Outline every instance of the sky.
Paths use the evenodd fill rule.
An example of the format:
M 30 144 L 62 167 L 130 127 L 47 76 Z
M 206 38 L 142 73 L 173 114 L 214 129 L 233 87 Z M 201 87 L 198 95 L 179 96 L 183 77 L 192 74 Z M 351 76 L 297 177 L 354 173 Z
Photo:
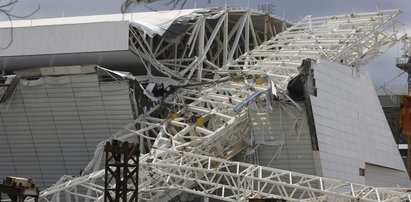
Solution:
M 373 12 L 379 9 L 402 9 L 402 14 L 398 19 L 400 25 L 397 31 L 404 32 L 408 32 L 411 36 L 411 0 L 211 0 L 209 4 L 207 0 L 188 0 L 184 8 L 217 7 L 222 7 L 226 5 L 236 7 L 248 7 L 257 9 L 258 5 L 271 4 L 275 5 L 275 15 L 286 19 L 292 22 L 298 22 L 299 19 L 307 15 L 318 16 L 324 16 L 340 14 L 351 12 Z M 18 15 L 25 15 L 35 10 L 39 7 L 40 8 L 31 18 L 42 18 L 104 14 L 119 13 L 121 9 L 122 0 L 20 0 L 13 7 L 12 13 Z M 363 68 L 369 72 L 374 84 L 377 88 L 391 81 L 389 84 L 396 85 L 406 85 L 406 74 L 392 81 L 391 80 L 403 72 L 395 67 L 395 58 L 402 54 L 402 44 L 399 44 L 370 62 L 370 63 Z M 173 5 L 166 5 L 170 0 L 162 0 L 151 4 L 133 6 L 131 11 L 135 12 L 142 11 L 146 11 L 150 9 L 159 10 L 168 10 L 173 9 Z M 0 5 L 5 4 L 8 0 L 0 0 Z M 6 19 L 4 15 L 0 16 L 0 20 Z M 179 4 L 177 8 L 182 7 Z

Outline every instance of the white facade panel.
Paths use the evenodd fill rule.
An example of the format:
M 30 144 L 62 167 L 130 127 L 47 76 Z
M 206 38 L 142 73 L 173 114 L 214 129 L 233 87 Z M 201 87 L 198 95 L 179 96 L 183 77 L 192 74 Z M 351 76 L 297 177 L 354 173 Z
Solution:
M 59 25 L 82 24 L 91 23 L 121 21 L 133 22 L 137 23 L 143 21 L 147 24 L 149 24 L 160 27 L 164 29 L 168 28 L 174 20 L 181 16 L 188 15 L 196 11 L 198 9 L 179 9 L 177 10 L 154 11 L 146 12 L 127 13 L 111 14 L 97 15 L 85 16 L 63 17 L 54 18 L 36 19 L 29 19 L 17 20 L 13 21 L 13 27 L 32 27 L 36 26 Z M 5 28 L 10 27 L 10 21 L 0 21 L 0 28 Z
M 47 26 L 19 27 L 13 28 L 13 35 L 11 36 L 10 28 L 0 28 L 0 43 L 2 47 L 6 46 L 12 39 L 12 43 L 10 47 L 0 52 L 0 57 L 7 56 L 18 56 L 64 54 L 77 53 L 101 52 L 125 50 L 128 50 L 129 30 L 129 22 L 125 21 L 119 21 L 115 22 L 103 22 L 84 24 L 55 25 Z
M 365 177 L 359 175 L 359 169 L 365 169 L 365 164 L 368 163 L 389 168 L 401 173 L 401 178 L 408 179 L 403 162 L 400 156 L 394 140 L 371 81 L 367 73 L 359 72 L 352 68 L 327 61 L 322 61 L 314 65 L 314 73 L 315 83 L 317 90 L 317 96 L 311 96 L 312 108 L 319 147 L 319 153 L 321 161 L 323 176 L 333 178 L 362 183 L 366 182 Z M 409 180 L 404 185 L 399 177 L 397 183 L 401 186 L 409 186 Z M 398 184 L 391 184 L 392 187 Z
M 56 77 L 45 77 L 37 81 L 42 84 L 31 86 L 19 85 L 16 90 L 12 99 L 0 106 L 0 179 L 10 175 L 33 178 L 37 186 L 42 188 L 48 187 L 57 181 L 62 175 L 79 175 L 80 170 L 84 168 L 91 159 L 97 144 L 107 138 L 132 121 L 133 117 L 130 102 L 128 81 L 110 82 L 99 82 L 96 73 L 87 75 L 76 75 Z M 114 96 L 118 102 L 113 100 Z

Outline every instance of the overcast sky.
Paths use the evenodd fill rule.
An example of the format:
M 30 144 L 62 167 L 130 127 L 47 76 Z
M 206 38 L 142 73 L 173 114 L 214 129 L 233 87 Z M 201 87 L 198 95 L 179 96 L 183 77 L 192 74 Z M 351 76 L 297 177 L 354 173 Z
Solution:
M 257 9 L 259 4 L 275 4 L 275 14 L 292 22 L 297 22 L 300 18 L 307 15 L 318 16 L 341 14 L 354 11 L 361 12 L 375 11 L 378 9 L 401 9 L 403 12 L 398 21 L 405 26 L 399 26 L 398 31 L 411 33 L 411 0 L 253 0 L 212 0 L 209 5 L 207 0 L 188 0 L 184 8 L 205 7 L 221 7 L 225 5 L 240 7 L 249 7 Z M 40 10 L 30 18 L 43 18 L 67 16 L 89 15 L 98 14 L 119 13 L 122 0 L 20 0 L 13 8 L 13 14 L 26 15 L 40 6 Z M 395 67 L 395 58 L 402 54 L 401 45 L 398 45 L 369 63 L 365 68 L 370 74 L 376 86 L 380 86 L 393 78 L 403 72 Z M 169 0 L 162 1 L 148 5 L 151 9 L 164 10 L 172 9 L 172 6 L 165 5 Z M 401 84 L 405 85 L 406 79 L 405 74 L 399 79 L 396 79 L 392 84 Z M 131 10 L 136 11 L 143 11 L 148 9 L 141 5 L 137 5 Z M 0 0 L 3 5 L 6 0 Z M 0 19 L 5 19 L 5 16 L 0 16 Z

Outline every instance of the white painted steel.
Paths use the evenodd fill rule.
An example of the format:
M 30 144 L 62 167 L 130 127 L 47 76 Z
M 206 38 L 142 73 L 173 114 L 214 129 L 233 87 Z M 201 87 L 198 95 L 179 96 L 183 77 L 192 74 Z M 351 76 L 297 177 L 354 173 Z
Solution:
M 165 74 L 184 81 L 184 83 L 201 82 L 216 79 L 214 71 L 220 69 L 221 66 L 230 62 L 239 56 L 260 45 L 264 41 L 264 37 L 272 37 L 278 32 L 283 31 L 279 28 L 290 25 L 284 20 L 278 19 L 261 13 L 245 9 L 200 9 L 190 15 L 190 19 L 182 19 L 180 24 L 186 24 L 187 29 L 186 32 L 173 39 L 151 37 L 147 37 L 145 30 L 132 26 L 130 28 L 130 50 L 138 55 L 145 63 L 149 73 L 151 72 L 151 68 L 155 68 Z M 271 27 L 266 31 L 261 31 L 262 27 Z
M 393 29 L 398 10 L 362 14 L 358 13 L 329 17 L 308 17 L 249 52 L 240 54 L 233 62 L 233 51 L 238 48 L 238 36 L 233 36 L 247 24 L 248 12 L 242 12 L 242 16 L 231 31 L 227 30 L 226 22 L 217 24 L 223 27 L 224 43 L 222 47 L 226 47 L 228 39 L 234 37 L 234 42 L 230 51 L 220 50 L 216 55 L 224 54 L 223 68 L 218 69 L 222 64 L 210 62 L 215 65 L 203 65 L 203 71 L 197 71 L 200 64 L 207 60 L 203 57 L 186 57 L 170 59 L 174 65 L 168 66 L 157 59 L 156 52 L 160 51 L 163 46 L 153 49 L 137 30 L 131 29 L 132 37 L 131 49 L 151 65 L 161 71 L 176 78 L 184 79 L 184 83 L 209 82 L 200 86 L 184 87 L 164 100 L 164 104 L 142 115 L 133 123 L 112 137 L 121 140 L 131 140 L 136 137 L 157 137 L 154 142 L 148 141 L 144 143 L 152 147 L 150 152 L 140 157 L 140 172 L 139 199 L 147 201 L 167 201 L 184 192 L 225 201 L 246 201 L 248 197 L 274 197 L 294 201 L 406 201 L 410 199 L 410 195 L 400 190 L 382 189 L 336 180 L 227 160 L 247 147 L 247 139 L 250 123 L 246 106 L 236 113 L 232 108 L 245 100 L 249 102 L 270 101 L 267 95 L 272 80 L 277 89 L 280 99 L 292 101 L 286 94 L 286 86 L 291 78 L 298 73 L 297 68 L 303 59 L 330 60 L 354 67 L 359 67 L 397 42 L 399 38 Z M 41 194 L 43 200 L 55 199 L 63 192 L 73 197 L 66 197 L 68 201 L 74 197 L 99 201 L 103 200 L 100 183 L 103 175 L 100 169 L 103 141 L 97 149 L 95 157 L 86 169 L 87 175 L 71 179 L 66 178 Z M 178 115 L 176 119 L 166 118 L 162 119 L 152 117 L 156 110 L 165 105 L 176 111 Z M 203 22 L 200 17 L 192 26 L 192 33 L 202 30 Z M 228 13 L 236 10 L 222 10 L 218 14 L 224 22 Z M 197 124 L 195 120 L 189 118 L 202 116 L 205 124 Z M 140 130 L 134 131 L 128 128 L 136 123 L 140 125 Z M 82 186 L 89 189 L 87 196 L 78 191 Z M 255 75 L 263 77 L 262 85 L 256 84 Z M 187 43 L 189 53 L 195 49 L 195 43 Z M 256 92 L 261 92 L 260 96 L 254 99 L 248 97 Z M 190 38 L 189 42 L 196 41 L 201 34 Z M 205 77 L 207 71 L 213 73 L 213 77 Z M 188 63 L 178 63 L 185 59 L 190 59 Z

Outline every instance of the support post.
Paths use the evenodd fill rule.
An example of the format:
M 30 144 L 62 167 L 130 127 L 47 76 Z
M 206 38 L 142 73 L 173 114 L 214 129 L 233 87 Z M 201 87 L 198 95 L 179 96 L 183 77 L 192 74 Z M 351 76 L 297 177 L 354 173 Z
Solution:
M 198 46 L 198 57 L 201 58 L 206 54 L 204 49 L 205 33 L 205 27 L 206 19 L 203 17 L 201 21 L 200 30 L 199 29 Z M 197 79 L 200 83 L 201 82 L 202 76 L 203 66 L 203 62 L 200 62 L 198 65 Z
M 138 179 L 139 145 L 134 143 L 122 142 L 117 140 L 113 140 L 112 143 L 108 142 L 106 144 L 104 150 L 106 154 L 105 169 L 105 182 L 104 201 L 107 202 L 138 202 Z M 116 182 L 114 186 L 112 182 Z
M 245 28 L 246 26 L 245 31 L 245 40 L 244 44 L 245 48 L 245 52 L 249 52 L 249 44 L 250 26 L 251 16 L 250 9 L 247 9 L 246 23 Z
M 227 64 L 228 52 L 228 31 L 228 17 L 229 13 L 227 9 L 226 12 L 224 16 L 224 20 L 223 37 L 223 65 L 225 65 Z

